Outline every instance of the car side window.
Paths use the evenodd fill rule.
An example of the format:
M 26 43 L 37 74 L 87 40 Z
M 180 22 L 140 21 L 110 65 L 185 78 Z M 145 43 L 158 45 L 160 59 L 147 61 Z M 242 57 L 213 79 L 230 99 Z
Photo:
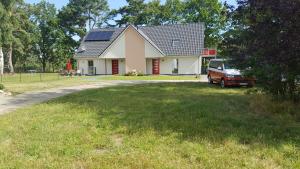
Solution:
M 212 67 L 213 62 L 211 61 L 210 60 L 209 67 L 209 68 L 213 68 Z
M 217 62 L 217 64 L 216 68 L 218 69 L 220 66 L 223 70 L 223 63 L 221 62 Z
M 213 61 L 211 61 L 209 65 L 210 68 L 215 68 L 215 62 Z
M 209 65 L 209 68 L 218 69 L 220 67 L 221 67 L 223 71 L 223 62 L 221 61 L 211 61 Z

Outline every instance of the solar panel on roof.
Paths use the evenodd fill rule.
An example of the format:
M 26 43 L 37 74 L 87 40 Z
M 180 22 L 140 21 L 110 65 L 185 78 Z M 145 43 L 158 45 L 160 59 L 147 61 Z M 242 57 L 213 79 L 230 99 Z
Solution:
M 115 31 L 99 31 L 97 32 L 90 32 L 87 36 L 85 40 L 86 41 L 109 41 L 111 38 L 114 32 Z

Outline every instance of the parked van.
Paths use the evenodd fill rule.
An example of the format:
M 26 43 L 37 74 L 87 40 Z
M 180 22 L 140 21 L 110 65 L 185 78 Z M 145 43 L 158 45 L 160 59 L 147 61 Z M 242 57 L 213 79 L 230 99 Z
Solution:
M 255 84 L 255 79 L 253 78 L 248 77 L 244 77 L 239 70 L 233 67 L 227 60 L 223 59 L 211 59 L 208 66 L 208 82 L 211 84 L 215 82 L 220 84 L 222 88 L 229 86 L 244 86 L 253 87 Z

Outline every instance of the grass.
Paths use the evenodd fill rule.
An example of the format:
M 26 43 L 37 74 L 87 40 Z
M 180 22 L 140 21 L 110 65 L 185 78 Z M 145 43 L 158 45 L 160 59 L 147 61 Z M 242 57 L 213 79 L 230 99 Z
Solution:
M 188 168 L 256 168 L 300 168 L 300 129 L 299 120 L 286 111 L 299 113 L 299 105 L 290 105 L 275 113 L 264 106 L 265 99 L 253 100 L 258 97 L 263 98 L 263 96 L 245 95 L 246 88 L 219 89 L 219 87 L 196 83 L 177 83 L 167 84 L 163 83 L 122 87 L 115 87 L 93 90 L 87 90 L 31 107 L 22 109 L 0 117 L 0 168 L 117 168 Z
M 40 73 L 34 74 L 25 73 L 23 74 L 6 75 L 2 77 L 2 82 L 5 86 L 6 90 L 11 92 L 14 94 L 18 94 L 23 93 L 29 91 L 37 90 L 41 90 L 58 87 L 70 86 L 74 86 L 83 84 L 87 84 L 96 83 L 103 80 L 196 80 L 195 76 L 88 76 L 74 77 L 60 76 L 56 73 L 48 73 L 38 74 Z M 0 83 L 1 85 L 1 80 Z
M 59 76 L 58 74 L 54 73 L 46 73 L 41 75 L 39 74 L 22 74 L 21 77 L 21 81 L 19 75 L 20 74 L 11 75 L 7 75 L 3 77 L 2 82 L 5 88 L 5 90 L 12 92 L 14 94 L 18 94 L 30 91 L 37 90 L 43 90 L 51 88 L 67 86 L 76 86 L 76 85 L 93 83 L 98 80 L 94 79 L 96 78 L 87 77 L 81 76 L 83 77 L 75 77 Z

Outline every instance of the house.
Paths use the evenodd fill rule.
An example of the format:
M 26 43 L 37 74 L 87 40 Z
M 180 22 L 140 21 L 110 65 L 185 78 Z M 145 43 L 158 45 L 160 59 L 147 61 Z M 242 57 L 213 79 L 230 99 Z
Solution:
M 201 54 L 204 48 L 204 23 L 193 23 L 191 24 L 163 25 L 164 26 L 148 26 L 136 27 L 132 25 L 122 28 L 104 28 L 91 30 L 83 39 L 74 57 L 77 61 L 77 66 L 83 74 L 109 75 L 114 74 L 124 74 L 129 72 L 136 71 L 145 74 L 178 74 L 182 75 L 197 74 L 201 74 L 202 55 Z

